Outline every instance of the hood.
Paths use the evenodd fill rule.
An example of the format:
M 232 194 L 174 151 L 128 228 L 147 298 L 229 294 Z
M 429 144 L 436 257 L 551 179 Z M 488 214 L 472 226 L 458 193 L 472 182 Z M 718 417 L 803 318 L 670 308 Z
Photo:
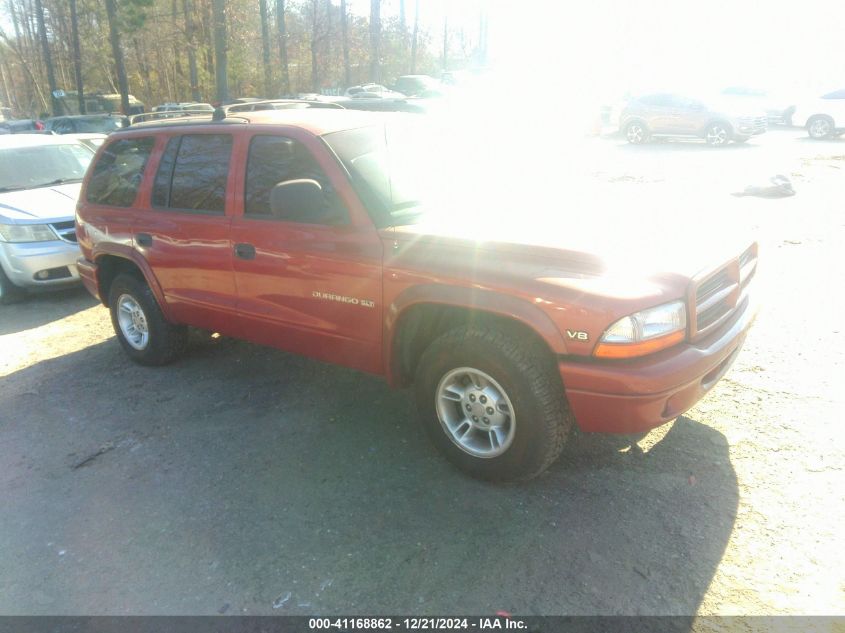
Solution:
M 603 187 L 602 193 L 556 192 L 556 201 L 547 200 L 505 203 L 496 214 L 491 207 L 474 213 L 427 214 L 418 224 L 397 227 L 391 231 L 389 238 L 427 243 L 432 247 L 471 248 L 478 252 L 495 253 L 505 267 L 509 258 L 523 261 L 531 259 L 551 275 L 582 277 L 650 278 L 663 275 L 679 276 L 688 279 L 711 270 L 740 255 L 754 240 L 749 226 L 744 226 L 741 218 L 748 213 L 735 198 L 724 192 L 717 196 L 693 195 L 680 189 L 637 183 L 633 185 L 620 183 Z
M 41 223 L 70 220 L 74 218 L 76 205 L 80 191 L 81 183 L 70 183 L 51 187 L 42 187 L 25 190 L 0 193 L 0 222 L 15 224 Z

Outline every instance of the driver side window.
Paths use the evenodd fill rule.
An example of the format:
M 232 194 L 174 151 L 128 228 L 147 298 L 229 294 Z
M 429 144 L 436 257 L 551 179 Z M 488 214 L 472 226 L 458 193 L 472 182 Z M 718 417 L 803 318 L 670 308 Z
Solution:
M 280 136 L 258 135 L 251 139 L 246 170 L 244 218 L 269 219 L 316 224 L 335 225 L 348 223 L 348 215 L 341 201 L 333 189 L 328 177 L 305 146 L 292 139 Z M 271 193 L 274 187 L 281 183 L 303 179 L 316 181 L 322 189 L 322 207 L 305 218 L 294 210 L 274 213 L 271 207 Z

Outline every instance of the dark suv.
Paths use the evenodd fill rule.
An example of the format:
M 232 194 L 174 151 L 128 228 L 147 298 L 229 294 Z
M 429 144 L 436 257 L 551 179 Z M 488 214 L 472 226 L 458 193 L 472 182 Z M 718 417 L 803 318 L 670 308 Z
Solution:
M 619 116 L 619 129 L 631 144 L 642 144 L 654 137 L 698 138 L 713 146 L 727 145 L 730 141 L 740 143 L 767 131 L 767 116 L 765 112 L 737 112 L 737 103 L 719 103 L 717 99 L 710 103 L 694 98 L 668 93 L 653 93 L 631 99 L 622 110 Z
M 112 114 L 95 114 L 91 115 L 73 115 L 50 118 L 45 121 L 46 129 L 56 134 L 93 133 L 108 134 L 124 126 L 126 122 L 126 116 Z

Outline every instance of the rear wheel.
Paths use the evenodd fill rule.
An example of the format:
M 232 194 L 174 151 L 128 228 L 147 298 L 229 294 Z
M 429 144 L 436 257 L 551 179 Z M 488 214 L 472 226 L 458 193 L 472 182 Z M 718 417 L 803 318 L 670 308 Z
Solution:
M 731 132 L 728 125 L 720 122 L 716 122 L 708 125 L 705 131 L 705 135 L 704 137 L 707 144 L 711 146 L 722 146 L 727 144 L 731 139 Z
M 187 345 L 188 336 L 187 327 L 169 323 L 165 318 L 150 288 L 144 281 L 133 275 L 121 274 L 112 282 L 109 294 L 109 304 L 113 326 L 120 344 L 132 360 L 143 365 L 164 365 L 176 360 L 184 351 Z
M 819 115 L 811 117 L 807 124 L 807 130 L 810 137 L 814 139 L 819 140 L 832 137 L 834 133 L 834 121 L 828 116 Z
M 502 330 L 482 327 L 461 327 L 446 333 L 432 343 L 421 358 L 415 384 L 417 405 L 424 428 L 435 445 L 452 463 L 469 475 L 486 480 L 505 481 L 527 480 L 543 472 L 560 455 L 573 422 L 556 368 L 538 344 Z
M 648 141 L 649 137 L 649 133 L 648 129 L 644 123 L 640 121 L 632 121 L 625 126 L 625 135 L 628 142 L 632 144 L 642 144 Z
M 25 291 L 21 288 L 12 283 L 6 275 L 1 266 L 0 267 L 0 304 L 10 304 L 21 300 L 25 295 Z

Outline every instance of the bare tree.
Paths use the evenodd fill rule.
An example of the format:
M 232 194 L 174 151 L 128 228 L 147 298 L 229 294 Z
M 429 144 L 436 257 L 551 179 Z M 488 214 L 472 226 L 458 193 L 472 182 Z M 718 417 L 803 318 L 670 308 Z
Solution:
M 351 85 L 351 72 L 349 50 L 348 19 L 346 0 L 341 0 L 340 8 L 341 13 L 342 46 L 344 70 L 344 83 L 347 88 Z
M 184 15 L 185 25 L 185 36 L 187 51 L 189 70 L 189 80 L 192 100 L 197 101 L 201 100 L 196 54 L 196 45 L 195 28 L 193 18 L 193 9 L 191 4 L 191 0 L 182 0 L 182 7 Z
M 312 0 L 311 5 L 311 19 L 312 23 L 310 48 L 311 54 L 311 90 L 317 94 L 320 90 L 318 55 L 318 48 L 320 43 L 321 37 L 319 30 L 318 0 Z
M 272 90 L 272 77 L 270 63 L 270 47 L 267 0 L 259 0 L 259 7 L 261 26 L 262 56 L 262 61 L 264 81 L 263 91 L 265 97 L 269 97 Z
M 448 25 L 448 17 L 444 17 L 443 36 L 442 68 L 444 71 L 449 69 L 448 68 L 449 36 Z
M 401 53 L 403 57 L 406 54 L 408 46 L 408 34 L 406 14 L 406 5 L 405 0 L 400 0 L 399 9 L 399 16 L 401 36 Z
M 381 16 L 380 12 L 381 4 L 380 0 L 371 0 L 370 23 L 370 78 L 372 82 L 380 82 L 380 55 L 381 33 Z
M 418 45 L 419 25 L 419 14 L 420 0 L 416 0 L 415 5 L 415 11 L 413 33 L 412 40 L 410 73 L 415 75 L 416 71 Z
M 276 18 L 279 43 L 280 57 L 282 77 L 281 82 L 281 92 L 284 96 L 290 93 L 290 83 L 287 44 L 286 13 L 285 0 L 276 0 Z
M 46 31 L 43 6 L 41 0 L 35 0 L 36 14 L 38 29 L 38 34 L 42 50 L 43 59 L 46 69 L 49 89 L 51 94 L 52 113 L 55 117 L 61 114 L 61 101 L 56 97 L 57 86 L 55 76 L 54 66 Z
M 330 74 L 332 66 L 332 50 L 333 32 L 332 9 L 332 0 L 325 0 L 325 27 L 323 31 L 323 36 L 325 44 L 323 66 Z
M 213 0 L 212 10 L 213 12 L 214 34 L 215 72 L 216 95 L 217 101 L 222 102 L 227 101 L 229 97 L 228 90 L 228 73 L 227 52 L 228 44 L 226 14 L 226 0 Z
M 129 113 L 128 82 L 122 48 L 120 29 L 119 27 L 116 0 L 105 0 L 105 3 L 109 28 L 109 36 L 118 82 L 118 88 L 121 98 L 121 111 L 124 115 Z
M 39 84 L 23 51 L 17 46 L 18 42 L 17 37 L 13 43 L 0 28 L 0 37 L 15 54 L 18 59 L 25 74 L 30 84 L 34 89 L 41 108 L 46 109 L 48 105 Z
M 79 35 L 79 29 L 77 9 L 77 0 L 69 0 L 70 8 L 72 50 L 75 84 L 77 95 L 79 114 L 86 114 L 86 109 L 84 97 L 84 87 L 82 74 L 81 49 Z

